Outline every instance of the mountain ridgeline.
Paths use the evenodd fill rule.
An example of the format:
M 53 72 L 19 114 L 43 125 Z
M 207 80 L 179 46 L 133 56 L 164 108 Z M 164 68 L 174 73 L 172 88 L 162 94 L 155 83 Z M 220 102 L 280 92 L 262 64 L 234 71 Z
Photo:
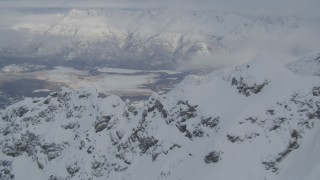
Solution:
M 45 22 L 26 21 L 17 23 L 10 27 L 10 31 L 17 34 L 19 44 L 5 44 L 0 46 L 0 54 L 3 59 L 15 60 L 20 59 L 25 60 L 29 59 L 61 64 L 80 62 L 88 64 L 102 63 L 115 66 L 123 67 L 151 69 L 158 68 L 176 68 L 180 63 L 184 63 L 198 55 L 207 55 L 224 52 L 231 52 L 239 47 L 235 44 L 241 44 L 247 40 L 253 39 L 256 35 L 262 33 L 287 32 L 303 26 L 302 21 L 296 17 L 270 16 L 256 16 L 237 13 L 230 13 L 213 10 L 176 10 L 168 8 L 138 9 L 70 9 L 47 15 L 52 19 Z M 33 15 L 37 13 L 36 9 Z
M 0 112 L 0 179 L 44 179 L 55 180 L 98 179 L 204 179 L 226 179 L 249 180 L 263 179 L 272 180 L 315 180 L 319 178 L 320 160 L 318 154 L 320 147 L 318 140 L 320 136 L 320 80 L 318 76 L 308 76 L 296 75 L 281 65 L 259 56 L 248 63 L 232 68 L 224 68 L 205 76 L 190 76 L 168 93 L 163 95 L 154 94 L 141 106 L 133 105 L 129 100 L 123 101 L 118 96 L 110 96 L 100 99 L 95 89 L 71 90 L 64 88 L 44 98 L 29 98 L 8 107 Z

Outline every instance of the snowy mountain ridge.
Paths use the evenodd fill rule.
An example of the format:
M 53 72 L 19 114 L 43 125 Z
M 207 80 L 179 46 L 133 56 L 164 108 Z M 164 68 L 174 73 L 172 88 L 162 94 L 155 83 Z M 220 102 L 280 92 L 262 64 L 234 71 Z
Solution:
M 290 69 L 297 74 L 303 75 L 316 76 L 320 76 L 320 53 L 316 53 L 308 56 L 306 56 L 296 61 L 290 63 L 285 66 Z
M 10 57 L 14 56 L 31 57 L 40 57 L 45 59 L 106 61 L 110 63 L 127 64 L 141 64 L 147 67 L 155 67 L 159 66 L 170 67 L 179 59 L 187 59 L 195 55 L 204 55 L 213 54 L 217 52 L 228 52 L 236 48 L 235 44 L 253 38 L 258 33 L 287 32 L 302 26 L 302 21 L 295 17 L 267 16 L 244 15 L 235 13 L 229 13 L 212 10 L 197 10 L 181 11 L 168 8 L 140 9 L 72 9 L 64 14 L 52 15 L 54 21 L 50 21 L 43 23 L 28 21 L 15 24 L 11 29 L 15 32 L 25 34 L 26 39 L 21 48 L 11 47 L 4 47 L 0 48 L 2 55 Z
M 320 177 L 318 170 L 320 166 L 318 153 L 320 149 L 319 139 L 320 126 L 318 122 L 320 118 L 320 79 L 315 76 L 297 76 L 284 67 L 262 57 L 258 57 L 254 60 L 233 69 L 223 69 L 204 77 L 195 76 L 188 78 L 166 95 L 152 95 L 143 107 L 135 107 L 128 100 L 124 102 L 118 96 L 110 96 L 103 99 L 99 98 L 95 89 L 70 90 L 65 88 L 44 98 L 28 99 L 13 105 L 0 112 L 0 150 L 0 179 L 7 179 L 94 179 L 233 179 L 248 180 L 252 179 L 285 180 L 303 179 L 315 180 Z

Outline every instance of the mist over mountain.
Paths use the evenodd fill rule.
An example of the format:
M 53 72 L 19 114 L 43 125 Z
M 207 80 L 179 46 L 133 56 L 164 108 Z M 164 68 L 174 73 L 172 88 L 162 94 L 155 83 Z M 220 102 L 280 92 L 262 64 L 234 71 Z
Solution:
M 156 69 L 161 67 L 167 69 L 190 69 L 205 67 L 213 67 L 240 63 L 262 53 L 267 54 L 271 53 L 287 61 L 306 53 L 315 51 L 313 45 L 318 42 L 307 28 L 305 21 L 295 16 L 249 14 L 209 9 L 180 9 L 159 6 L 161 7 L 143 8 L 52 8 L 48 10 L 40 8 L 28 8 L 21 12 L 25 16 L 18 15 L 19 18 L 12 18 L 13 22 L 3 30 L 2 43 L 0 43 L 0 55 L 5 59 L 25 61 L 30 59 L 50 62 L 56 64 L 74 61 L 89 64 L 103 63 L 114 66 L 123 67 Z M 300 36 L 304 36 L 306 43 L 300 43 Z M 275 48 L 276 43 L 279 47 Z
M 320 25 L 319 2 L 315 0 L 273 0 L 265 1 L 245 0 L 241 1 L 223 0 L 166 0 L 162 1 L 148 0 L 108 0 L 80 1 L 16 0 L 7 1 L 0 0 L 0 180 L 90 180 L 159 180 L 163 179 L 174 180 L 214 179 L 223 180 L 320 180 L 320 142 Z
M 299 59 L 286 65 L 286 67 L 290 69 L 297 74 L 303 75 L 316 76 L 320 76 L 320 53 L 316 53 L 316 54 L 309 55 Z

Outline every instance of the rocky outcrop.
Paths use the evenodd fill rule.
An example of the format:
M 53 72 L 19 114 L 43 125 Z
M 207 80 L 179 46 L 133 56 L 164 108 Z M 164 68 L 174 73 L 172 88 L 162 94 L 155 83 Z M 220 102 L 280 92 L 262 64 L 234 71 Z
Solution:
M 7 179 L 10 180 L 8 179 L 14 180 L 15 178 L 15 176 L 12 171 L 12 162 L 10 161 L 4 160 L 0 160 L 0 179 L 7 180 Z
M 263 83 L 259 84 L 248 85 L 247 82 L 246 84 L 244 80 L 241 76 L 239 80 L 234 77 L 233 77 L 231 81 L 231 85 L 235 85 L 238 90 L 238 93 L 242 94 L 246 96 L 250 96 L 252 93 L 255 94 L 259 93 L 269 82 L 266 79 Z
M 208 164 L 211 163 L 218 163 L 221 159 L 222 152 L 213 151 L 211 152 L 207 155 L 206 154 L 204 161 L 206 161 L 204 162 Z

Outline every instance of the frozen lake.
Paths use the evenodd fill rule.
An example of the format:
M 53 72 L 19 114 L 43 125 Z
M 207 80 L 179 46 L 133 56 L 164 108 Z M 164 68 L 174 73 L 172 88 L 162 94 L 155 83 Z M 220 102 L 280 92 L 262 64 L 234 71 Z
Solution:
M 117 95 L 124 99 L 129 99 L 133 101 L 136 101 L 145 99 L 155 92 L 160 93 L 165 93 L 172 89 L 175 85 L 181 81 L 187 74 L 182 72 L 162 70 L 139 70 L 103 67 L 95 68 L 89 68 L 85 70 L 76 69 L 72 67 L 58 66 L 47 68 L 43 66 L 28 64 L 17 65 L 12 63 L 1 68 L 0 73 L 0 108 L 5 106 L 5 101 L 10 101 L 8 98 L 22 99 L 24 97 L 38 97 L 45 96 L 52 92 L 57 91 L 60 87 L 64 86 L 72 89 L 76 89 L 84 87 L 95 87 L 102 97 L 110 95 Z

